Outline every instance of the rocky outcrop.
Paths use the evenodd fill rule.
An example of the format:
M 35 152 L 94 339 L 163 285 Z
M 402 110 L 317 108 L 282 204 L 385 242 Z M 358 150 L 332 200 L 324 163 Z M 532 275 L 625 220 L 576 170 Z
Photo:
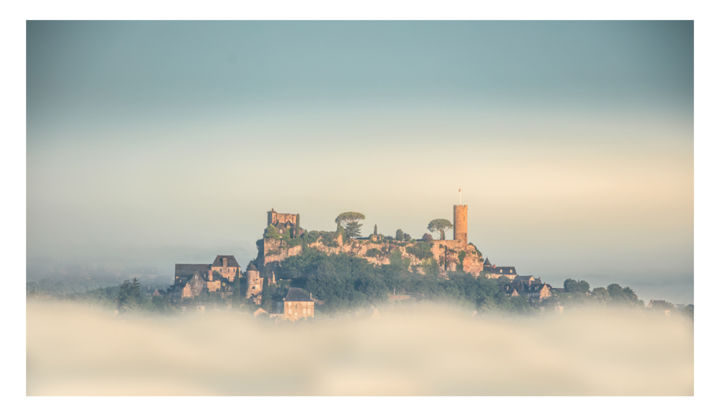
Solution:
M 408 263 L 408 270 L 424 274 L 428 268 L 433 267 L 433 261 L 441 273 L 452 271 L 464 271 L 477 277 L 483 270 L 483 256 L 472 243 L 466 244 L 461 241 L 449 240 L 421 241 L 405 241 L 374 239 L 351 239 L 343 240 L 342 235 L 338 234 L 334 239 L 330 240 L 320 238 L 304 245 L 299 243 L 291 244 L 289 240 L 266 237 L 258 242 L 258 255 L 257 264 L 267 271 L 274 269 L 273 266 L 291 257 L 300 255 L 305 247 L 312 248 L 329 255 L 336 254 L 348 254 L 366 259 L 370 263 L 377 266 L 390 264 L 392 257 L 399 257 Z

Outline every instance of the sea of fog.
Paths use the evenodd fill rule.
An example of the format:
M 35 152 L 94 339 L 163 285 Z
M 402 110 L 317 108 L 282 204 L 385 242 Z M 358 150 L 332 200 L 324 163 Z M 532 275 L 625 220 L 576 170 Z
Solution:
M 457 307 L 436 304 L 392 305 L 381 306 L 373 313 L 362 311 L 297 323 L 277 322 L 253 318 L 249 313 L 227 310 L 158 315 L 148 314 L 116 314 L 113 310 L 79 303 L 31 300 L 27 304 L 27 395 L 693 395 L 693 327 L 691 319 L 680 315 L 670 316 L 643 310 L 598 309 L 594 310 L 570 310 L 526 316 L 506 316 L 479 314 Z

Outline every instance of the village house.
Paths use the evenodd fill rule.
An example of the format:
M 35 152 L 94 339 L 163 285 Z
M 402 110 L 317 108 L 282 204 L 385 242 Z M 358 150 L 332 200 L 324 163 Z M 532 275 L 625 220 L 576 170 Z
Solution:
M 505 292 L 511 296 L 523 296 L 532 302 L 540 302 L 552 296 L 552 287 L 548 284 L 544 283 L 537 277 L 530 275 L 518 275 L 510 283 L 505 286 Z
M 224 278 L 230 282 L 233 282 L 240 275 L 240 267 L 233 255 L 217 255 L 214 261 L 210 268 L 213 278 Z
M 517 274 L 516 270 L 514 266 L 496 266 L 490 263 L 489 259 L 486 258 L 484 262 L 483 269 L 486 278 L 492 279 L 496 279 L 504 276 L 512 280 L 516 278 Z
M 210 293 L 221 291 L 222 296 L 232 295 L 232 291 L 229 284 L 235 281 L 241 274 L 240 268 L 234 256 L 230 255 L 218 255 L 212 264 L 175 264 L 175 276 L 174 287 L 179 290 L 181 299 L 195 298 L 201 294 L 204 288 Z
M 313 318 L 315 301 L 313 299 L 311 294 L 308 294 L 304 289 L 292 287 L 288 289 L 287 295 L 283 299 L 283 316 L 285 319 L 293 321 L 306 318 Z

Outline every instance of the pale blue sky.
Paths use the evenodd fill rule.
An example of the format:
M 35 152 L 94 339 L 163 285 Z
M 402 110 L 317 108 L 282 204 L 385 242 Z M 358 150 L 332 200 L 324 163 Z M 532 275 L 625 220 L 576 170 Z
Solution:
M 28 256 L 66 262 L 157 267 L 169 276 L 174 262 L 201 262 L 217 253 L 235 253 L 243 264 L 254 255 L 254 243 L 263 230 L 266 209 L 300 212 L 307 228 L 331 229 L 337 212 L 353 209 L 367 214 L 367 233 L 375 222 L 387 234 L 400 227 L 418 237 L 431 217 L 450 216 L 459 183 L 470 206 L 470 239 L 496 263 L 515 264 L 521 273 L 538 274 L 557 286 L 567 276 L 586 278 L 598 285 L 615 281 L 636 286 L 644 297 L 662 296 L 688 302 L 692 296 L 692 174 L 693 22 L 495 22 L 28 22 Z

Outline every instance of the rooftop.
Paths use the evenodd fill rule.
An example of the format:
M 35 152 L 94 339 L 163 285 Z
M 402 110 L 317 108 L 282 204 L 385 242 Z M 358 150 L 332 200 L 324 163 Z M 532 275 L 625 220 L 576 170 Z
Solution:
M 309 302 L 314 301 L 310 296 L 304 289 L 294 287 L 290 287 L 288 291 L 286 297 L 285 295 L 284 301 L 290 301 Z
M 230 255 L 217 255 L 212 265 L 213 266 L 218 267 L 223 266 L 223 259 L 227 259 L 227 266 L 232 267 L 239 267 L 239 265 L 236 260 L 234 256 Z

